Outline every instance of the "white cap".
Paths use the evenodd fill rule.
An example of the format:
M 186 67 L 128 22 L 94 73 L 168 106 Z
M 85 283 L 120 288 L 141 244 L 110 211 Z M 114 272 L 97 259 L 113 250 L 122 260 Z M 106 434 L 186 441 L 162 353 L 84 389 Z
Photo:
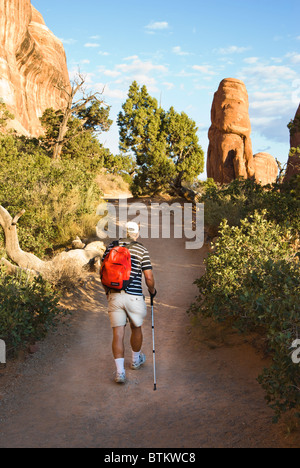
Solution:
M 138 234 L 139 232 L 139 227 L 137 223 L 133 222 L 127 222 L 126 227 L 127 232 L 133 233 L 134 234 Z

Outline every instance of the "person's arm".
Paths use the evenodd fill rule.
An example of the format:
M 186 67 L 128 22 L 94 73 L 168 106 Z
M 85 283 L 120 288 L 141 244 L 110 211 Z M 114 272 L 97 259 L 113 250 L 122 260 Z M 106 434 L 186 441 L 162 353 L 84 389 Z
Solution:
M 149 269 L 150 270 L 144 270 L 145 281 L 149 291 L 150 295 L 154 295 L 156 291 L 155 286 L 155 281 L 153 273 L 153 271 Z

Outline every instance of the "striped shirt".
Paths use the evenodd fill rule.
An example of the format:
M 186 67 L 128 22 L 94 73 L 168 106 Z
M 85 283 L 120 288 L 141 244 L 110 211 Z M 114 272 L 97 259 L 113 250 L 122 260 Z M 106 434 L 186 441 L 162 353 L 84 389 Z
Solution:
M 141 296 L 143 295 L 142 284 L 142 272 L 148 270 L 152 270 L 151 262 L 148 250 L 141 244 L 137 242 L 132 246 L 130 248 L 131 259 L 132 267 L 131 266 L 130 284 L 125 290 L 126 294 Z M 128 245 L 133 242 L 129 239 L 120 239 L 119 244 L 122 247 Z M 111 243 L 107 248 L 103 256 L 102 262 L 114 246 L 114 243 Z

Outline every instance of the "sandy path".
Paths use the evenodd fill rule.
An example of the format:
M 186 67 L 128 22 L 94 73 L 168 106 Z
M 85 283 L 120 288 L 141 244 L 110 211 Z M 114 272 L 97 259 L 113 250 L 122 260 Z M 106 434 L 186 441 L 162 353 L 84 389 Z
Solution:
M 143 240 L 151 252 L 159 293 L 156 303 L 155 325 L 157 360 L 157 392 L 153 391 L 151 322 L 149 312 L 144 329 L 144 347 L 148 360 L 144 368 L 138 371 L 127 370 L 128 382 L 124 387 L 114 384 L 114 365 L 111 353 L 111 332 L 106 310 L 106 299 L 98 281 L 69 299 L 69 306 L 76 306 L 69 327 L 63 326 L 40 345 L 40 350 L 17 367 L 17 375 L 9 385 L 0 387 L 0 447 L 69 448 L 83 447 L 128 448 L 275 447 L 298 446 L 294 438 L 286 438 L 282 431 L 283 427 L 271 425 L 272 412 L 266 407 L 263 391 L 255 380 L 264 362 L 251 346 L 241 340 L 236 347 L 224 346 L 212 349 L 198 342 L 189 331 L 189 320 L 186 310 L 197 293 L 193 280 L 204 272 L 203 259 L 206 254 L 206 248 L 196 251 L 184 249 L 184 240 Z M 127 329 L 126 340 L 127 368 L 130 360 L 129 334 Z

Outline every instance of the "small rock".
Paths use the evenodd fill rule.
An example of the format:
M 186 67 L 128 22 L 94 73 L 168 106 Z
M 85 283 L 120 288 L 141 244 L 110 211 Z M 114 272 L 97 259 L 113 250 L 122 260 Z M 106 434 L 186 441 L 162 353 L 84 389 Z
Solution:
M 39 351 L 39 347 L 36 343 L 34 344 L 29 345 L 28 350 L 28 351 L 30 354 L 34 354 Z

